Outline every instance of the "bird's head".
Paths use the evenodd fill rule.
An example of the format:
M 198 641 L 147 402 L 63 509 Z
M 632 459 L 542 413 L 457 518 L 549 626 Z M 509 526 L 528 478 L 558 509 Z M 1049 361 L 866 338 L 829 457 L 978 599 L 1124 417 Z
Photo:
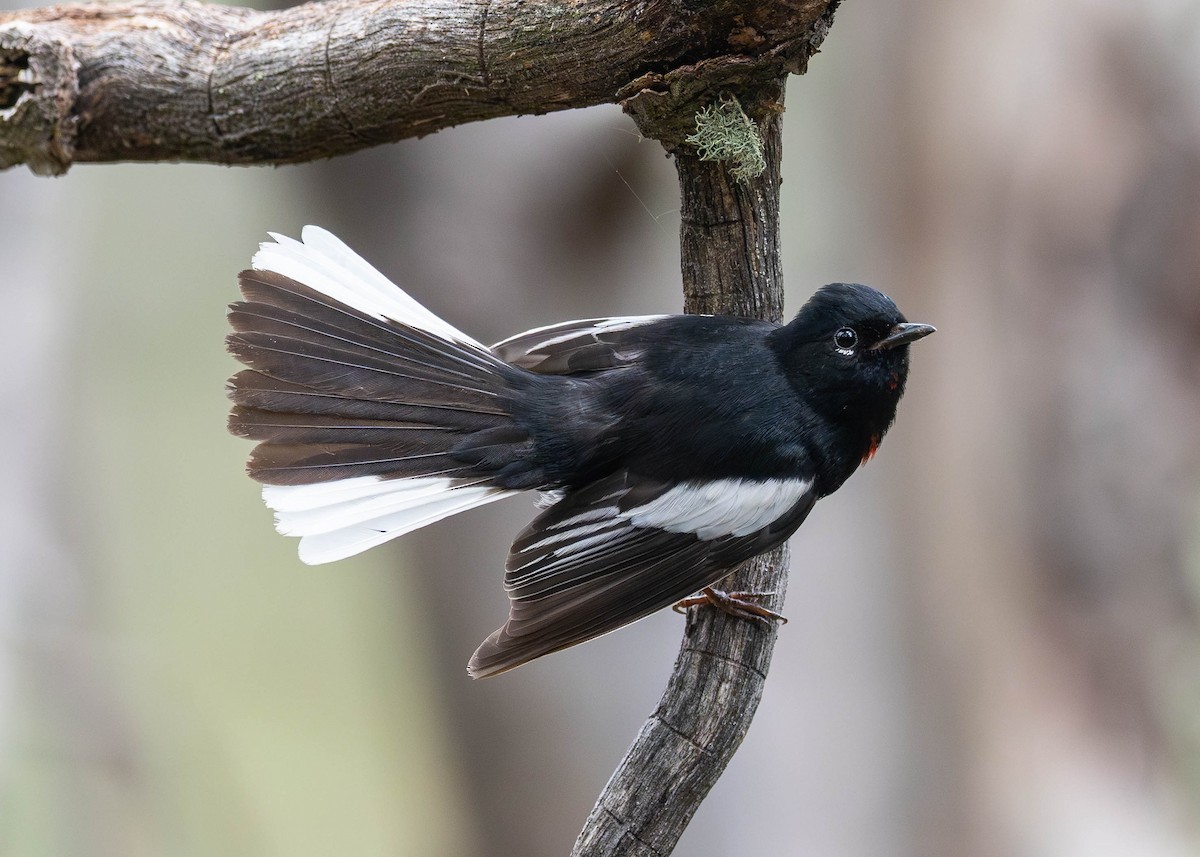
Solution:
M 821 288 L 799 311 L 793 321 L 772 334 L 774 347 L 789 378 L 814 409 L 833 421 L 861 421 L 869 435 L 880 437 L 892 420 L 907 377 L 909 344 L 935 331 L 931 325 L 908 322 L 891 299 L 874 288 L 860 284 L 834 283 Z

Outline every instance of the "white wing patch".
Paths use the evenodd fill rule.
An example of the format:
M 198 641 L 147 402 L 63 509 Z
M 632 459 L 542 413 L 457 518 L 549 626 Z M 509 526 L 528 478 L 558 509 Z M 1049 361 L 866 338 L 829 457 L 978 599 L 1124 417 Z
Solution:
M 276 530 L 284 535 L 301 537 L 298 556 L 307 564 L 321 564 L 349 557 L 389 540 L 465 510 L 486 504 L 518 492 L 436 476 L 399 479 L 364 476 L 331 482 L 289 486 L 263 486 L 263 501 L 276 512 Z
M 332 234 L 322 228 L 310 225 L 303 228 L 301 241 L 269 232 L 274 241 L 261 244 L 252 261 L 253 269 L 272 271 L 297 281 L 332 299 L 378 319 L 389 319 L 449 340 L 487 352 L 486 347 L 426 309 Z
M 629 529 L 657 529 L 672 533 L 693 534 L 702 541 L 750 535 L 763 529 L 783 517 L 812 491 L 812 480 L 788 479 L 757 481 L 734 479 L 723 479 L 704 482 L 687 482 L 674 487 L 643 505 L 622 511 L 618 502 L 625 492 L 615 492 L 596 505 L 546 527 L 538 540 L 523 547 L 517 556 L 519 560 L 511 570 L 517 572 L 550 553 L 559 558 L 571 556 L 614 539 Z M 522 583 L 524 579 L 517 573 L 510 582 L 514 585 Z
M 493 345 L 491 350 L 499 350 L 519 340 L 529 340 L 522 343 L 522 351 L 530 352 L 569 342 L 575 339 L 585 340 L 606 332 L 617 332 L 656 322 L 670 316 L 663 314 L 656 315 L 617 317 L 569 321 L 537 328 L 515 335 Z
M 631 509 L 623 513 L 633 526 L 644 528 L 653 527 L 676 533 L 691 533 L 705 541 L 727 536 L 745 536 L 762 529 L 781 517 L 798 503 L 812 489 L 812 480 L 798 479 L 776 479 L 761 481 L 722 479 L 705 482 L 686 482 L 673 488 L 642 506 Z
M 601 519 L 591 523 L 580 523 L 581 516 L 564 523 L 564 527 L 570 527 L 564 532 L 552 532 L 546 537 L 528 546 L 525 550 L 532 551 L 561 542 L 568 533 L 571 540 L 558 550 L 560 554 L 575 552 L 586 546 L 584 542 L 591 543 L 590 537 L 603 532 L 606 539 L 611 530 L 620 524 L 620 518 L 614 514 L 615 509 L 607 508 L 594 511 L 594 516 Z

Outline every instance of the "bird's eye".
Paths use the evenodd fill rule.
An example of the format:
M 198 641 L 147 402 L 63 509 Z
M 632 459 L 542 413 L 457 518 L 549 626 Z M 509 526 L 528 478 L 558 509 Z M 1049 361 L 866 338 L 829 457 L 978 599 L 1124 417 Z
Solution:
M 858 334 L 851 328 L 847 327 L 843 327 L 836 332 L 834 336 L 834 342 L 837 348 L 844 350 L 850 350 L 858 343 Z

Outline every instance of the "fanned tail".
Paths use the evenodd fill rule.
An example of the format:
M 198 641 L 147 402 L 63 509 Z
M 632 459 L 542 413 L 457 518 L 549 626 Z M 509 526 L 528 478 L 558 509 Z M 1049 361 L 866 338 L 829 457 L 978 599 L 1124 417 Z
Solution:
M 425 309 L 328 232 L 309 225 L 299 241 L 273 234 L 276 243 L 265 243 L 239 279 L 244 300 L 230 306 L 228 348 L 247 368 L 229 380 L 229 395 L 235 404 L 228 424 L 233 434 L 259 441 L 247 465 L 251 476 L 264 484 L 263 499 L 275 512 L 278 531 L 301 538 L 300 559 L 313 564 L 341 559 L 438 520 L 514 493 L 492 482 L 498 468 L 488 463 L 510 460 L 529 440 L 509 417 L 510 383 L 515 371 L 479 343 Z

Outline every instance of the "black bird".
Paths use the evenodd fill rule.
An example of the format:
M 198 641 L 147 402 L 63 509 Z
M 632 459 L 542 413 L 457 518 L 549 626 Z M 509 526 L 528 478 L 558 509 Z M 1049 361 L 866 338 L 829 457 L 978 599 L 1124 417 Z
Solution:
M 786 326 L 746 318 L 670 315 L 572 321 L 524 333 L 488 348 L 430 313 L 328 232 L 309 226 L 301 242 L 274 234 L 239 278 L 245 301 L 231 304 L 228 349 L 247 367 L 229 381 L 231 432 L 259 442 L 247 463 L 282 534 L 300 537 L 300 559 L 313 564 L 341 559 L 456 513 L 526 490 L 543 491 L 543 510 L 512 544 L 504 578 L 511 605 L 508 621 L 478 648 L 467 669 L 475 678 L 492 675 L 625 625 L 718 582 L 738 564 L 783 542 L 799 527 L 817 499 L 832 493 L 873 454 L 892 421 L 906 382 L 909 345 L 935 328 L 907 322 L 890 298 L 865 285 L 831 284 L 818 291 Z

